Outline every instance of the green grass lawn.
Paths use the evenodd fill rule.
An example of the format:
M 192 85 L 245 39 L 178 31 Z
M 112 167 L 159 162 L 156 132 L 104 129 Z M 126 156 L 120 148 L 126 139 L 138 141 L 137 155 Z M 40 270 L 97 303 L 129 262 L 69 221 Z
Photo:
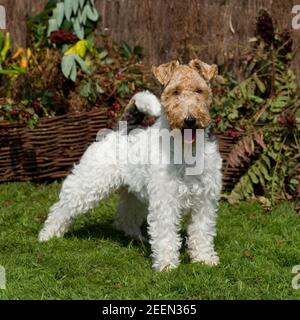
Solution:
M 225 203 L 220 204 L 216 245 L 221 261 L 220 266 L 212 268 L 199 264 L 190 264 L 184 249 L 182 253 L 182 262 L 179 268 L 169 273 L 156 273 L 151 269 L 150 246 L 130 241 L 111 227 L 115 210 L 117 196 L 113 196 L 87 215 L 77 220 L 69 234 L 64 239 L 56 239 L 47 243 L 38 243 L 37 235 L 47 214 L 48 207 L 57 200 L 60 184 L 43 185 L 27 183 L 0 184 L 0 264 L 6 268 L 7 278 L 7 290 L 0 290 L 0 299 L 160 299 L 300 299 L 300 291 L 292 288 L 292 266 L 300 264 L 300 220 L 292 209 L 292 203 L 285 203 L 271 212 L 265 212 L 256 204 L 243 203 L 240 208 L 234 208 Z

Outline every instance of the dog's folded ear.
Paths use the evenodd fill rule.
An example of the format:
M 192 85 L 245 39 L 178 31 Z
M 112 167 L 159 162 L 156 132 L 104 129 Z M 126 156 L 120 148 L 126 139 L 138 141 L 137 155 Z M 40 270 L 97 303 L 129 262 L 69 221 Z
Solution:
M 161 84 L 165 86 L 168 84 L 173 74 L 175 69 L 179 66 L 179 62 L 177 61 L 173 61 L 165 64 L 163 64 L 157 67 L 152 67 L 152 71 L 154 75 Z
M 198 59 L 195 59 L 190 61 L 189 66 L 194 69 L 198 71 L 203 77 L 206 81 L 210 81 L 212 78 L 216 76 L 218 72 L 217 67 L 218 66 L 214 64 L 212 65 L 207 64 Z

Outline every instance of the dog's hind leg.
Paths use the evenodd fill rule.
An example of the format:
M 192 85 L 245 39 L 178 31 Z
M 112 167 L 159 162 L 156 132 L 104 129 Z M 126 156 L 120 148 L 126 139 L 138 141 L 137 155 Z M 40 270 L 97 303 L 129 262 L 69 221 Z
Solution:
M 97 153 L 96 147 L 91 149 L 78 165 L 74 167 L 72 174 L 67 177 L 62 186 L 59 198 L 59 201 L 50 208 L 50 212 L 43 228 L 40 232 L 39 237 L 39 241 L 46 241 L 54 237 L 61 237 L 67 232 L 73 220 L 78 216 L 86 212 L 90 209 L 95 207 L 100 201 L 120 186 L 121 182 L 120 171 L 117 165 L 99 163 Z
M 124 231 L 125 235 L 139 241 L 147 241 L 144 237 L 141 232 L 141 226 L 146 219 L 147 213 L 147 208 L 146 204 L 140 201 L 134 194 L 130 192 L 126 189 L 122 189 L 120 193 L 120 198 L 118 210 L 114 224 L 115 228 L 120 231 Z

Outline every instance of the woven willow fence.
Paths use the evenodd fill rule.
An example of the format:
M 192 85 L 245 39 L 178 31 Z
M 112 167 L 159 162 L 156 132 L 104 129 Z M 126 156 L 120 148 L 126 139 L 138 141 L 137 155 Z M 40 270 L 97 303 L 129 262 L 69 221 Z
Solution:
M 45 118 L 40 120 L 37 128 L 31 130 L 26 127 L 17 125 L 12 125 L 6 122 L 0 122 L 0 182 L 52 179 L 64 177 L 69 173 L 73 166 L 80 158 L 86 149 L 96 138 L 97 133 L 101 128 L 105 128 L 107 124 L 107 118 L 105 113 L 97 111 L 92 111 L 76 115 L 69 114 L 52 118 Z M 219 145 L 220 151 L 223 159 L 224 177 L 224 184 L 225 188 L 229 188 L 233 186 L 242 173 L 242 169 L 227 168 L 226 159 L 235 142 L 231 137 L 224 135 L 218 135 Z

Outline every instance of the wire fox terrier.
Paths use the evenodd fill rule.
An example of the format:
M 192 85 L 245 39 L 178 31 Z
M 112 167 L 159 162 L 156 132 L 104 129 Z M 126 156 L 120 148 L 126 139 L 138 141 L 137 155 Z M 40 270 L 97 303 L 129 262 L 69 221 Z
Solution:
M 158 271 L 169 270 L 178 266 L 181 246 L 180 227 L 181 219 L 185 213 L 190 213 L 190 218 L 187 233 L 187 244 L 192 262 L 202 262 L 208 265 L 218 265 L 219 259 L 214 247 L 214 238 L 216 234 L 216 212 L 222 185 L 222 176 L 221 172 L 222 162 L 216 141 L 210 133 L 210 124 L 209 107 L 211 103 L 211 92 L 209 83 L 217 71 L 216 65 L 209 65 L 197 59 L 192 61 L 187 65 L 181 65 L 175 61 L 153 68 L 153 73 L 164 88 L 160 101 L 150 92 L 142 92 L 135 95 L 127 108 L 128 113 L 143 115 L 148 114 L 159 117 L 153 126 L 143 129 L 132 135 L 118 130 L 103 135 L 87 149 L 79 163 L 63 183 L 58 202 L 51 207 L 49 215 L 39 235 L 39 241 L 46 241 L 54 237 L 61 237 L 68 231 L 72 221 L 78 216 L 95 207 L 100 201 L 116 190 L 120 189 L 120 200 L 115 222 L 116 229 L 124 231 L 126 235 L 142 240 L 141 226 L 146 219 L 147 221 L 153 260 L 153 268 Z M 173 161 L 176 148 L 186 150 L 191 149 L 194 155 L 197 144 L 198 131 L 203 132 L 204 142 L 199 153 L 203 159 L 203 169 L 196 174 L 187 174 L 187 170 L 193 167 L 184 160 L 180 163 Z M 157 149 L 149 141 L 149 134 L 156 136 L 163 130 L 184 132 L 182 140 L 178 143 L 174 143 L 164 150 L 159 142 Z M 150 153 L 170 161 L 155 163 L 149 161 L 132 163 L 130 160 L 135 156 L 147 157 Z M 120 161 L 116 154 L 122 157 L 128 161 Z

